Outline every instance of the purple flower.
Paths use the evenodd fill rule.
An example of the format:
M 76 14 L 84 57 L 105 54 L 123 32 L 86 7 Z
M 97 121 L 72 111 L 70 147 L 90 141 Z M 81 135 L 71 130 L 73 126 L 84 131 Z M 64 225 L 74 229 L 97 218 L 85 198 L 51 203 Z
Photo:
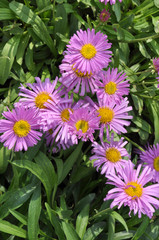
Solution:
M 104 2 L 105 4 L 105 5 L 110 2 L 111 5 L 116 3 L 116 0 L 99 0 L 100 2 Z M 122 0 L 119 0 L 119 2 L 122 2 Z
M 159 58 L 153 58 L 152 60 L 154 69 L 159 75 Z
M 123 95 L 128 95 L 129 93 L 129 88 L 130 84 L 129 83 L 128 84 L 129 80 L 125 80 L 127 76 L 126 75 L 125 73 L 120 72 L 118 73 L 118 68 L 110 70 L 110 68 L 106 71 L 102 71 L 100 79 L 102 80 L 97 82 L 98 88 L 95 90 L 98 98 L 102 99 L 105 101 L 111 101 L 120 102 L 120 100 L 122 100 Z
M 110 139 L 108 139 L 109 141 L 109 143 L 101 141 L 101 145 L 96 142 L 93 142 L 92 147 L 93 145 L 93 150 L 91 151 L 95 154 L 89 159 L 92 160 L 96 159 L 98 160 L 94 161 L 94 167 L 96 167 L 98 171 L 101 166 L 101 174 L 105 174 L 106 175 L 110 173 L 116 174 L 114 173 L 116 172 L 120 172 L 123 167 L 127 164 L 127 160 L 123 159 L 123 157 L 129 157 L 129 155 L 127 151 L 124 147 L 127 143 L 127 141 L 122 141 L 125 139 L 123 138 L 122 138 L 118 141 L 114 141 L 114 134 L 112 134 Z
M 152 146 L 148 146 L 146 150 L 141 152 L 139 152 L 141 161 L 145 163 L 150 167 L 153 173 L 153 179 L 151 179 L 155 182 L 158 182 L 159 184 L 159 145 L 157 142 L 157 144 Z
M 141 218 L 141 215 L 144 214 L 148 216 L 150 218 L 152 218 L 154 211 L 155 213 L 155 208 L 158 209 L 159 207 L 159 201 L 155 197 L 159 198 L 159 184 L 154 184 L 149 186 L 145 186 L 152 178 L 153 174 L 151 170 L 148 166 L 144 168 L 140 175 L 141 165 L 141 164 L 136 168 L 138 169 L 133 169 L 133 165 L 131 161 L 128 161 L 127 165 L 120 171 L 120 175 L 116 175 L 112 173 L 111 172 L 108 176 L 107 174 L 108 181 L 107 183 L 115 186 L 115 188 L 111 189 L 104 200 L 107 201 L 105 200 L 113 199 L 113 201 L 110 206 L 112 208 L 117 205 L 119 210 L 122 205 L 127 206 L 130 208 L 129 217 L 132 210 L 133 211 L 135 216 L 138 212 L 138 217 Z
M 107 50 L 111 48 L 111 43 L 108 43 L 107 37 L 108 36 L 100 32 L 95 33 L 94 29 L 91 30 L 89 29 L 86 31 L 81 30 L 76 32 L 78 33 L 72 36 L 70 40 L 69 45 L 67 45 L 67 49 L 65 57 L 67 61 L 71 64 L 76 71 L 81 72 L 85 74 L 98 73 L 103 68 L 107 67 L 109 62 L 111 61 L 110 59 L 112 52 Z
M 103 9 L 100 14 L 99 17 L 101 22 L 105 22 L 109 20 L 107 19 L 109 19 L 111 14 L 109 12 L 109 8 L 108 10 L 104 9 Z
M 0 133 L 4 133 L 0 136 L 0 142 L 4 142 L 4 146 L 9 148 L 10 149 L 14 148 L 14 151 L 21 151 L 23 150 L 27 151 L 28 147 L 34 146 L 43 134 L 35 130 L 39 129 L 39 125 L 37 123 L 39 119 L 39 116 L 36 109 L 29 109 L 23 106 L 24 105 L 19 105 L 19 107 L 14 107 L 16 108 L 11 111 L 5 112 L 2 115 L 7 119 L 1 119 L 0 122 Z

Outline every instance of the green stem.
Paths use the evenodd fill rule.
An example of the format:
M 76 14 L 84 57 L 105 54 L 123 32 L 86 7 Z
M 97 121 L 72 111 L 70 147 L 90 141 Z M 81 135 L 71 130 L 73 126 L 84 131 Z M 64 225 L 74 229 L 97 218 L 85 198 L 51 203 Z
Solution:
M 131 40 L 119 39 L 121 40 L 112 39 L 108 39 L 111 41 L 115 41 L 116 43 L 116 41 L 124 43 L 132 43 L 146 41 L 146 40 L 159 38 L 159 34 L 154 34 L 154 35 L 142 38 L 135 39 Z
M 138 145 L 138 144 L 134 142 L 130 139 L 128 137 L 124 136 L 124 138 L 129 142 L 133 144 L 131 145 L 133 145 L 139 149 L 139 150 L 144 151 L 144 149 Z

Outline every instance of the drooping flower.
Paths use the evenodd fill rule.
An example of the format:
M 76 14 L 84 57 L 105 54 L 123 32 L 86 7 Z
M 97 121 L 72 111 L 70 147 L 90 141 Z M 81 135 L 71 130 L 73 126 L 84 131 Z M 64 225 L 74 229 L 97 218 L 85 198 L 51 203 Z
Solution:
M 157 144 L 152 146 L 148 146 L 146 150 L 141 152 L 141 151 L 139 152 L 141 161 L 143 162 L 150 167 L 153 172 L 153 179 L 151 179 L 155 182 L 158 182 L 159 184 L 159 145 L 157 142 Z
M 111 5 L 116 3 L 116 0 L 99 0 L 100 2 L 104 2 L 106 6 L 107 2 L 108 3 L 112 4 Z M 119 0 L 119 2 L 122 2 L 122 0 Z
M 108 19 L 110 18 L 109 8 L 108 10 L 104 9 L 103 9 L 100 14 L 99 17 L 101 22 L 105 22 L 109 20 Z
M 119 101 L 121 101 L 123 96 L 129 94 L 129 88 L 130 84 L 129 83 L 128 84 L 129 80 L 125 80 L 126 78 L 127 77 L 125 73 L 119 72 L 118 74 L 118 70 L 117 68 L 110 70 L 110 68 L 106 71 L 104 71 L 102 72 L 100 78 L 102 80 L 97 82 L 98 88 L 95 90 L 98 98 L 102 99 L 105 101 L 114 101 L 119 103 Z
M 72 36 L 68 45 L 67 44 L 67 49 L 65 57 L 67 62 L 69 62 L 74 67 L 76 71 L 81 72 L 85 74 L 98 73 L 103 68 L 107 67 L 109 62 L 111 61 L 110 59 L 112 52 L 107 50 L 111 48 L 111 43 L 108 43 L 107 36 L 99 31 L 96 34 L 94 29 L 90 30 L 91 29 L 87 29 L 87 31 L 84 31 L 80 29 L 77 33 Z
M 4 112 L 2 115 L 7 119 L 1 119 L 0 122 L 0 133 L 4 133 L 0 136 L 0 142 L 4 142 L 4 146 L 9 148 L 7 149 L 14 149 L 14 151 L 21 151 L 24 149 L 26 152 L 29 146 L 30 147 L 35 146 L 42 135 L 42 133 L 38 131 L 39 127 L 38 123 L 37 123 L 39 119 L 39 114 L 38 114 L 36 109 L 29 109 L 23 106 L 24 105 L 20 105 L 16 107 L 12 111 Z
M 122 133 L 126 133 L 127 131 L 124 126 L 128 126 L 130 125 L 130 121 L 129 120 L 133 118 L 131 115 L 128 115 L 128 112 L 132 110 L 132 106 L 128 106 L 129 102 L 127 98 L 123 98 L 123 100 L 121 100 L 120 104 L 118 104 L 114 101 L 110 102 L 111 101 L 105 101 L 101 99 L 98 99 L 98 104 L 94 103 L 88 96 L 84 98 L 86 99 L 85 100 L 89 102 L 91 106 L 93 106 L 96 111 L 98 114 L 99 119 L 100 123 L 100 137 L 102 138 L 105 126 L 107 130 L 107 131 L 112 130 L 119 134 Z
M 85 74 L 80 71 L 76 70 L 73 65 L 67 62 L 65 57 L 62 62 L 62 63 L 59 67 L 62 74 L 61 78 L 59 80 L 67 89 L 68 92 L 73 89 L 75 93 L 79 93 L 80 91 L 80 96 L 84 96 L 86 94 L 84 93 L 88 93 L 91 91 L 93 95 L 94 93 L 94 89 L 98 88 L 97 83 L 99 81 L 99 77 L 96 75 L 92 73 L 88 74 L 88 72 Z
M 155 71 L 159 74 L 159 58 L 154 58 L 152 59 L 153 65 L 153 67 Z
M 78 139 L 80 139 L 83 141 L 87 141 L 89 140 L 93 142 L 94 138 L 93 134 L 95 131 L 95 130 L 99 129 L 99 121 L 97 115 L 94 110 L 89 108 L 90 107 L 81 107 L 73 112 L 70 116 L 70 119 L 68 123 L 69 125 L 69 130 L 72 137 L 73 142 L 77 144 L 78 143 Z
M 159 201 L 155 197 L 159 198 L 159 184 L 154 184 L 149 186 L 145 186 L 152 178 L 153 174 L 150 167 L 146 166 L 140 175 L 141 165 L 142 167 L 141 163 L 137 168 L 138 169 L 133 169 L 133 165 L 131 161 L 128 161 L 127 165 L 121 170 L 119 175 L 118 176 L 112 173 L 111 173 L 107 176 L 108 180 L 107 184 L 111 184 L 115 186 L 115 188 L 111 189 L 104 200 L 107 201 L 105 200 L 113 199 L 113 201 L 110 206 L 112 209 L 114 206 L 118 206 L 118 210 L 122 205 L 127 206 L 130 208 L 129 217 L 131 213 L 131 211 L 134 211 L 135 216 L 138 212 L 138 217 L 141 218 L 141 215 L 144 214 L 148 216 L 150 218 L 152 218 L 154 211 L 155 213 L 155 208 L 158 209 L 159 207 Z
M 127 151 L 124 147 L 127 143 L 127 141 L 122 141 L 125 139 L 123 138 L 122 138 L 118 141 L 114 141 L 114 134 L 112 134 L 110 139 L 109 140 L 108 138 L 109 142 L 103 142 L 101 139 L 101 144 L 96 143 L 98 142 L 93 142 L 92 147 L 93 145 L 93 150 L 91 151 L 95 154 L 89 159 L 92 160 L 96 159 L 98 160 L 94 161 L 94 167 L 96 167 L 98 171 L 101 166 L 101 174 L 105 174 L 106 175 L 110 173 L 115 173 L 113 174 L 120 172 L 123 167 L 127 164 L 127 160 L 124 159 L 124 157 L 129 157 L 129 155 Z
M 55 90 L 56 85 L 58 80 L 58 78 L 56 78 L 52 84 L 48 78 L 45 79 L 45 82 L 41 82 L 41 80 L 39 77 L 35 77 L 36 81 L 36 83 L 30 84 L 32 83 L 27 83 L 27 85 L 30 89 L 25 88 L 21 83 L 20 90 L 19 96 L 20 96 L 24 97 L 20 99 L 20 102 L 22 102 L 28 107 L 29 107 L 41 109 L 47 108 L 45 106 L 45 104 L 48 100 L 52 100 L 54 104 L 57 104 L 59 100 L 59 97 L 58 90 Z

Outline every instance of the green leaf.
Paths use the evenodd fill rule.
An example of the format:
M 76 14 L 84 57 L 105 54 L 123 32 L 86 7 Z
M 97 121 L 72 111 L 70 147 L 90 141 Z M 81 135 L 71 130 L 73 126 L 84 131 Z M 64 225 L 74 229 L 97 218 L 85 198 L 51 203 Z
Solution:
M 157 8 L 159 8 L 159 1 L 158 0 L 154 0 L 154 3 Z
M 129 239 L 133 237 L 133 233 L 123 232 L 117 232 L 119 233 L 115 233 L 114 236 L 113 240 L 120 240 Z
M 78 215 L 77 217 L 76 224 L 76 231 L 81 239 L 83 239 L 83 237 L 85 233 L 88 223 L 89 215 L 89 208 L 90 206 L 91 205 L 87 204 Z
M 11 235 L 23 238 L 27 239 L 26 238 L 26 231 L 23 229 L 19 227 L 16 227 L 18 226 L 12 224 L 7 221 L 3 220 L 0 220 L 0 231 L 6 233 L 11 234 Z
M 141 53 L 145 58 L 149 58 L 150 60 L 151 57 L 147 51 L 145 46 L 143 42 L 139 42 L 138 45 L 139 43 L 139 49 Z
M 8 20 L 15 19 L 15 15 L 10 9 L 6 8 L 0 8 L 0 20 Z
M 5 56 L 1 57 L 0 58 L 0 64 L 1 68 L 0 75 L 0 83 L 1 85 L 5 84 L 5 83 L 8 78 L 10 72 L 11 60 L 9 57 Z
M 57 235 L 59 240 L 65 240 L 65 236 L 63 230 L 59 219 L 56 215 L 55 210 L 54 212 L 46 202 L 45 204 L 47 211 L 50 221 L 53 226 L 55 230 L 56 235 Z
M 111 213 L 111 217 L 112 216 L 122 224 L 127 232 L 128 232 L 128 228 L 126 223 L 124 219 L 121 215 L 114 211 Z
M 56 56 L 56 52 L 54 44 L 46 27 L 46 26 L 39 16 L 38 16 L 31 10 L 23 4 L 21 3 L 15 2 L 17 1 L 12 1 L 9 5 L 10 9 L 24 22 L 28 24 L 32 25 L 33 29 L 33 30 L 38 37 L 49 47 L 52 53 Z
M 110 240 L 114 239 L 115 227 L 115 220 L 114 216 L 110 215 L 109 217 L 108 228 L 108 240 Z
M 35 64 L 33 60 L 34 51 L 33 53 L 34 45 L 31 41 L 27 49 L 25 57 L 25 63 L 29 71 L 34 71 L 35 67 Z
M 0 174 L 1 174 L 5 172 L 8 165 L 8 161 L 10 157 L 11 150 L 7 149 L 9 148 L 4 147 L 2 143 L 0 145 Z
M 23 59 L 24 53 L 29 41 L 30 36 L 27 31 L 25 34 L 24 33 L 20 41 L 16 56 L 16 60 L 19 65 L 21 65 L 23 61 Z
M 41 186 L 39 185 L 35 190 L 33 194 L 29 204 L 28 217 L 28 239 L 30 240 L 34 239 L 38 239 L 39 225 L 39 220 L 41 209 Z
M 1 0 L 0 3 L 0 8 L 8 8 L 9 4 L 10 3 L 6 0 Z
M 90 228 L 89 227 L 85 234 L 83 240 L 95 240 L 98 235 L 103 231 L 106 225 L 106 223 L 104 222 L 101 222 L 93 224 Z
M 24 225 L 27 225 L 27 220 L 26 216 L 25 216 L 17 211 L 15 210 L 10 210 L 9 208 L 9 212 L 20 222 Z
M 132 239 L 133 240 L 138 240 L 145 232 L 150 221 L 150 219 L 146 216 L 140 226 L 138 227 L 136 232 Z
M 62 222 L 62 224 L 63 230 L 66 236 L 66 239 L 68 240 L 72 240 L 70 239 L 75 240 L 80 240 L 80 239 L 74 228 L 68 223 L 64 222 Z
M 137 125 L 135 126 L 137 126 L 143 130 L 151 134 L 152 132 L 151 125 L 146 122 L 146 121 L 141 118 L 137 116 L 133 116 L 132 122 L 135 124 Z

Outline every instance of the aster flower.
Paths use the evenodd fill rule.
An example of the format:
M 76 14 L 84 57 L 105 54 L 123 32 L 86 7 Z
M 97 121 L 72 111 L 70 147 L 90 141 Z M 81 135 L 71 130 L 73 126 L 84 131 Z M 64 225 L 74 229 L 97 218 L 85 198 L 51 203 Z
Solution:
M 134 211 L 134 215 L 138 213 L 138 217 L 141 218 L 141 215 L 144 214 L 148 216 L 150 218 L 152 218 L 154 211 L 155 213 L 155 208 L 158 209 L 159 207 L 159 201 L 155 197 L 159 198 L 159 184 L 154 184 L 149 186 L 145 186 L 152 178 L 153 174 L 150 167 L 146 166 L 140 175 L 141 165 L 141 164 L 136 168 L 138 169 L 133 169 L 133 165 L 130 160 L 129 162 L 128 160 L 128 164 L 123 168 L 118 176 L 112 173 L 111 172 L 108 176 L 107 174 L 108 181 L 107 183 L 115 186 L 115 188 L 111 189 L 104 200 L 107 201 L 105 200 L 113 199 L 113 201 L 110 206 L 112 208 L 117 205 L 119 210 L 122 205 L 127 206 L 130 208 L 129 217 L 131 213 L 131 211 Z
M 70 119 L 68 123 L 69 125 L 69 131 L 72 137 L 73 142 L 77 144 L 78 143 L 78 139 L 82 139 L 82 141 L 86 141 L 89 140 L 93 142 L 94 139 L 93 134 L 95 131 L 95 130 L 99 129 L 99 121 L 97 115 L 97 113 L 88 107 L 81 107 L 73 112 L 70 116 Z
M 145 163 L 146 165 L 150 167 L 153 173 L 153 179 L 151 179 L 155 182 L 158 182 L 159 184 L 159 145 L 157 142 L 157 144 L 152 146 L 148 146 L 146 150 L 141 152 L 141 151 L 139 152 L 141 161 Z
M 100 137 L 102 138 L 105 126 L 107 130 L 108 133 L 108 130 L 112 130 L 119 134 L 122 133 L 126 133 L 127 131 L 124 126 L 128 126 L 130 125 L 130 121 L 129 120 L 133 118 L 131 115 L 128 115 L 128 112 L 132 110 L 132 106 L 128 106 L 129 102 L 127 98 L 123 98 L 123 100 L 118 104 L 114 101 L 111 102 L 98 99 L 98 104 L 94 103 L 88 96 L 84 98 L 86 99 L 85 100 L 90 103 L 91 107 L 92 105 L 96 111 L 97 111 L 100 123 Z
M 110 139 L 108 139 L 109 143 L 101 141 L 101 144 L 96 143 L 98 142 L 93 142 L 92 147 L 93 145 L 93 150 L 91 151 L 95 154 L 89 159 L 92 160 L 96 159 L 98 160 L 94 161 L 94 167 L 96 167 L 98 171 L 101 166 L 101 174 L 105 174 L 106 175 L 110 173 L 116 174 L 114 173 L 116 172 L 120 172 L 123 167 L 127 164 L 127 160 L 126 160 L 122 157 L 129 157 L 129 155 L 127 151 L 124 147 L 127 143 L 127 141 L 122 141 L 125 139 L 123 138 L 122 138 L 118 141 L 114 141 L 114 134 L 112 134 Z
M 55 105 L 54 104 L 52 101 L 49 101 L 45 104 L 47 108 L 44 112 L 41 113 L 41 117 L 40 122 L 41 127 L 44 131 L 48 131 L 50 128 L 53 129 L 52 137 L 55 139 L 55 142 L 59 142 L 58 141 L 62 144 L 67 144 L 68 141 L 71 140 L 71 136 L 68 129 L 69 129 L 69 127 L 68 123 L 70 118 L 70 114 L 76 109 L 77 109 L 82 105 L 83 101 L 81 100 L 76 103 L 73 104 L 73 94 L 69 99 L 68 95 L 64 95 L 66 96 L 60 100 L 59 104 Z
M 111 61 L 110 59 L 112 52 L 107 50 L 111 47 L 111 43 L 108 43 L 107 37 L 108 36 L 100 32 L 95 33 L 94 29 L 91 30 L 89 29 L 86 31 L 81 30 L 76 32 L 78 33 L 72 36 L 70 40 L 69 45 L 67 45 L 67 53 L 65 56 L 66 60 L 71 64 L 72 64 L 76 71 L 84 73 L 85 75 L 88 74 L 98 72 L 103 68 L 107 67 L 109 62 Z
M 127 76 L 126 75 L 125 73 L 119 72 L 118 74 L 118 70 L 117 68 L 110 70 L 110 68 L 106 71 L 102 71 L 100 79 L 102 80 L 97 82 L 98 88 L 95 90 L 98 98 L 102 99 L 105 101 L 111 101 L 120 102 L 120 100 L 122 100 L 123 95 L 128 95 L 129 93 L 129 88 L 130 84 L 129 83 L 128 84 L 129 80 L 125 80 Z
M 99 17 L 101 22 L 105 22 L 109 20 L 108 19 L 110 18 L 109 8 L 108 10 L 104 9 L 103 9 L 100 14 Z
M 153 67 L 155 71 L 159 74 L 159 58 L 154 58 L 152 59 L 153 65 Z
M 45 82 L 41 82 L 41 80 L 39 77 L 35 77 L 36 81 L 36 83 L 32 83 L 34 84 L 28 83 L 27 85 L 30 89 L 25 88 L 21 83 L 20 90 L 19 96 L 25 97 L 20 99 L 20 102 L 23 102 L 26 106 L 34 108 L 42 109 L 46 108 L 45 105 L 45 104 L 48 100 L 52 100 L 55 104 L 57 104 L 59 100 L 59 97 L 58 90 L 55 90 L 56 85 L 58 80 L 58 78 L 56 78 L 52 84 L 48 78 L 45 79 Z
M 98 76 L 92 73 L 88 74 L 88 72 L 85 74 L 80 71 L 76 70 L 73 65 L 67 62 L 66 57 L 65 57 L 62 62 L 62 63 L 59 67 L 62 74 L 61 78 L 59 80 L 67 89 L 68 92 L 73 89 L 75 93 L 79 93 L 80 91 L 80 96 L 84 96 L 86 91 L 88 94 L 91 90 L 92 94 L 94 94 L 94 89 L 98 87 L 97 84 L 97 83 L 99 80 Z
M 34 146 L 38 141 L 42 135 L 42 133 L 38 132 L 39 126 L 37 123 L 39 116 L 36 109 L 29 109 L 23 106 L 24 105 L 20 105 L 16 107 L 12 111 L 4 112 L 2 115 L 7 119 L 1 119 L 0 122 L 0 133 L 4 133 L 0 136 L 0 142 L 4 142 L 4 146 L 9 148 L 10 149 L 14 148 L 14 151 L 21 151 L 23 150 L 27 151 L 28 147 Z
M 105 4 L 105 5 L 110 2 L 111 5 L 116 3 L 116 0 L 99 0 L 100 2 L 104 2 Z M 122 0 L 119 0 L 119 2 L 122 2 Z

